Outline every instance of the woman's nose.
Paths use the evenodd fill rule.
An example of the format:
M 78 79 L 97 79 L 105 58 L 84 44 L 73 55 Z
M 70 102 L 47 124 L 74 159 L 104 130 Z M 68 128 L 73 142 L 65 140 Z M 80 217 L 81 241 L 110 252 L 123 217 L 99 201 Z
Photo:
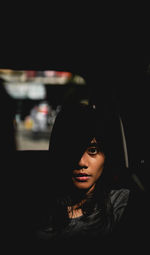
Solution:
M 86 153 L 84 153 L 78 163 L 79 167 L 84 168 L 88 168 L 88 162 L 87 158 Z

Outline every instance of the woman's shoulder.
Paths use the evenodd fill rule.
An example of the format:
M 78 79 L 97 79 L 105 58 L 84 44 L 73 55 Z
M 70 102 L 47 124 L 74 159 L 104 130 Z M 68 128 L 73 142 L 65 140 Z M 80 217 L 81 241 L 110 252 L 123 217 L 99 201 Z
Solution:
M 149 219 L 148 198 L 148 194 L 143 192 L 144 191 L 136 190 L 132 187 L 130 188 L 126 188 L 112 189 L 110 192 L 110 198 L 113 209 L 113 212 L 115 221 L 116 230 L 117 237 L 120 242 L 121 239 L 123 243 L 125 241 L 124 240 L 133 247 L 140 247 L 140 241 L 143 240 L 145 247 L 148 243 L 148 235 L 147 235 L 149 227 Z M 135 240 L 133 243 L 133 239 Z
M 109 195 L 110 193 L 110 199 L 113 206 L 122 205 L 124 204 L 125 205 L 128 203 L 129 197 L 131 193 L 131 190 L 127 188 L 113 188 L 112 190 L 111 188 Z
M 114 188 L 116 189 L 111 189 L 109 194 L 110 198 L 110 201 L 112 206 L 114 218 L 115 222 L 119 222 L 127 207 L 128 207 L 129 201 L 131 194 L 131 190 L 127 188 Z
M 112 205 L 113 213 L 115 222 L 117 223 L 118 222 L 122 219 L 126 220 L 126 218 L 128 222 L 130 219 L 132 222 L 136 221 L 137 218 L 143 216 L 143 218 L 146 217 L 147 207 L 147 198 L 146 194 L 141 191 L 133 189 L 134 188 L 126 188 L 122 187 L 124 188 L 115 188 L 111 189 L 109 193 L 111 205 Z M 135 216 L 136 214 L 136 218 Z
M 131 206 L 133 205 L 134 207 L 140 205 L 144 205 L 147 197 L 147 194 L 143 192 L 140 190 L 136 190 L 133 188 L 127 187 L 116 187 L 118 188 L 113 188 L 109 190 L 109 195 L 111 203 L 114 209 L 115 208 L 122 207 Z

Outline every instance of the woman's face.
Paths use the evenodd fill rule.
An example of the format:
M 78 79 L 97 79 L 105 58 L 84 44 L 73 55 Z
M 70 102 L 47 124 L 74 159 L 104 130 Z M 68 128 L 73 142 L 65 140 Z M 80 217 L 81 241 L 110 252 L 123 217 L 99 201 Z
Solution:
M 73 173 L 72 178 L 73 183 L 76 188 L 88 191 L 89 192 L 93 190 L 97 181 L 100 177 L 102 173 L 104 164 L 105 158 L 104 154 L 99 150 L 95 139 L 93 139 L 88 147 L 82 156 L 79 162 L 78 161 L 78 165 L 77 169 L 73 169 Z

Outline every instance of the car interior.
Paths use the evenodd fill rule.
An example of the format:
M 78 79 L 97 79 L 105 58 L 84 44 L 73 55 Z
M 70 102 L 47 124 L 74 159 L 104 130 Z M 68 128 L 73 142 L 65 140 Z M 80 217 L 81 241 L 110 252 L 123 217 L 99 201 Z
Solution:
M 101 63 L 92 63 L 91 58 L 88 65 L 82 59 L 74 62 L 52 61 L 29 61 L 25 61 L 14 63 L 10 61 L 2 62 L 0 66 L 0 102 L 1 124 L 0 135 L 1 139 L 2 177 L 2 182 L 3 194 L 5 194 L 4 203 L 8 212 L 11 210 L 11 218 L 7 212 L 5 216 L 11 225 L 12 218 L 19 222 L 17 226 L 19 230 L 22 225 L 22 217 L 24 220 L 23 226 L 32 229 L 32 226 L 38 222 L 43 220 L 43 213 L 47 208 L 49 200 L 49 196 L 53 189 L 53 180 L 51 180 L 51 159 L 49 153 L 50 134 L 57 114 L 62 104 L 72 102 L 80 102 L 94 105 L 98 110 L 100 115 L 102 110 L 103 111 L 109 124 L 110 132 L 110 143 L 112 147 L 113 154 L 112 173 L 112 183 L 117 186 L 131 186 L 132 188 L 141 192 L 147 197 L 148 191 L 148 169 L 149 165 L 147 145 L 148 143 L 148 118 L 149 114 L 147 89 L 147 85 L 150 80 L 150 64 L 149 60 L 139 66 L 134 62 L 130 63 L 129 69 L 125 72 L 118 66 L 117 73 L 115 68 L 109 70 L 108 65 Z

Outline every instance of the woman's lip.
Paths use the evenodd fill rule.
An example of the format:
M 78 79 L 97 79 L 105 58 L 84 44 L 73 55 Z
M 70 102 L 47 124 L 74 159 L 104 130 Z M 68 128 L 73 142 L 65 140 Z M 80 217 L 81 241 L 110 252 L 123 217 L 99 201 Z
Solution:
M 82 172 L 76 172 L 78 173 L 74 172 L 74 174 L 73 172 L 74 176 L 82 176 L 80 177 L 85 176 L 91 176 L 89 174 Z
M 90 177 L 90 175 L 84 174 L 76 174 L 78 175 L 74 175 L 74 178 L 78 181 L 83 181 L 83 182 L 88 180 Z

